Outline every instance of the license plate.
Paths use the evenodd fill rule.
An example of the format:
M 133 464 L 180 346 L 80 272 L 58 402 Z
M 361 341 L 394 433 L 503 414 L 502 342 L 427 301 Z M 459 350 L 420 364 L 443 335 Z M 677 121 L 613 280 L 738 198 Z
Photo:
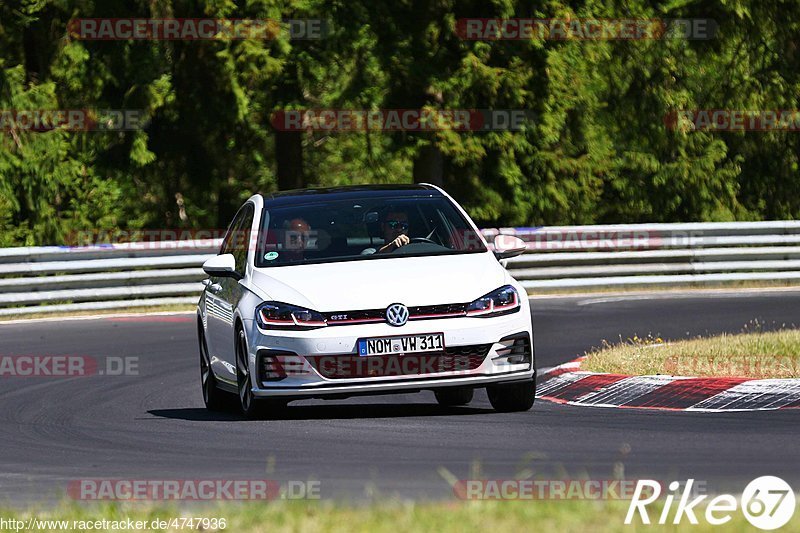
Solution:
M 358 350 L 359 356 L 387 355 L 405 354 L 436 351 L 442 351 L 444 348 L 444 336 L 441 332 L 432 334 L 427 334 L 404 336 L 361 339 L 358 342 Z

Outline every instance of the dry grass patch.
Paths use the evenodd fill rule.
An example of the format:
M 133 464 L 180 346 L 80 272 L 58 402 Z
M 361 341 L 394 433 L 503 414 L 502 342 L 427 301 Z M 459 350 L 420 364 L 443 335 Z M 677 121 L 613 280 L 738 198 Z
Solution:
M 766 332 L 759 331 L 669 342 L 649 336 L 643 339 L 638 337 L 613 345 L 607 343 L 600 349 L 589 353 L 580 368 L 587 371 L 633 375 L 655 375 L 735 377 L 744 377 L 757 379 L 778 378 L 800 378 L 800 330 L 785 329 L 780 331 Z

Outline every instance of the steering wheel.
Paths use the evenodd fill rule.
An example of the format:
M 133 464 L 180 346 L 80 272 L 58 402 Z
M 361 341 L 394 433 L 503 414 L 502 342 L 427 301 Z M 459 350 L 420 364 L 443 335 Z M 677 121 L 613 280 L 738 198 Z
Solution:
M 416 237 L 410 239 L 409 243 L 423 243 L 438 244 L 429 238 L 423 237 Z

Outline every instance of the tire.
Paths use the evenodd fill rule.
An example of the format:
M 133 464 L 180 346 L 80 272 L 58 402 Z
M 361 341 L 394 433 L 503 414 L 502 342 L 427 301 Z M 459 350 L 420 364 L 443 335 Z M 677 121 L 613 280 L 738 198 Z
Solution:
M 244 330 L 239 325 L 236 330 L 235 340 L 236 344 L 235 349 L 236 358 L 237 384 L 239 404 L 240 411 L 247 419 L 257 418 L 261 416 L 261 405 L 252 392 L 252 382 L 246 337 Z
M 229 395 L 218 388 L 215 376 L 211 368 L 209 351 L 202 324 L 198 321 L 198 336 L 200 356 L 200 369 L 201 385 L 204 404 L 207 409 L 213 411 L 221 411 L 226 409 L 229 405 Z
M 450 388 L 435 390 L 434 392 L 437 402 L 442 406 L 460 406 L 468 404 L 472 401 L 474 394 L 474 389 L 466 387 L 453 387 L 455 388 Z
M 246 337 L 244 330 L 238 325 L 236 332 L 236 345 L 235 349 L 237 365 L 237 382 L 239 405 L 240 412 L 248 419 L 259 419 L 280 411 L 287 405 L 287 401 L 268 399 L 259 399 L 254 396 L 252 392 L 252 380 L 249 365 L 249 361 Z
M 491 404 L 496 411 L 501 412 L 510 412 L 527 411 L 533 406 L 535 399 L 535 392 L 536 384 L 534 379 L 523 383 L 518 383 L 503 385 L 499 385 L 487 387 L 487 393 Z

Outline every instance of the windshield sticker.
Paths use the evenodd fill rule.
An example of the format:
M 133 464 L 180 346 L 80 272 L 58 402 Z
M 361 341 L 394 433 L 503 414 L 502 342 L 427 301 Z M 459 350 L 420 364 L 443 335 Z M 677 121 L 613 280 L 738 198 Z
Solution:
M 277 259 L 279 255 L 278 252 L 272 251 L 267 253 L 266 253 L 264 257 L 265 260 L 270 261 Z

